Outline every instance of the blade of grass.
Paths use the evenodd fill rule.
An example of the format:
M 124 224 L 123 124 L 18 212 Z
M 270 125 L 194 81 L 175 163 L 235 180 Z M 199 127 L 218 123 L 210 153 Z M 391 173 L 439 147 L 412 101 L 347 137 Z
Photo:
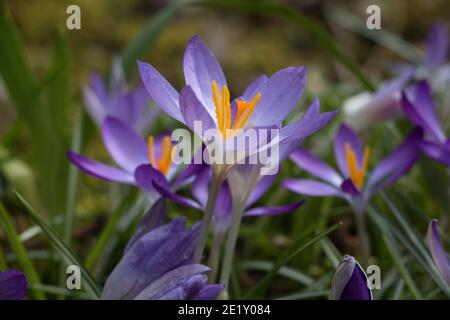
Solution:
M 274 265 L 271 271 L 262 278 L 244 297 L 244 299 L 248 299 L 253 296 L 257 292 L 265 290 L 281 268 L 287 264 L 291 260 L 306 249 L 313 245 L 329 234 L 333 232 L 340 227 L 343 223 L 338 223 L 328 228 L 323 232 L 315 236 L 308 240 L 302 245 L 297 244 L 277 261 Z
M 60 253 L 70 264 L 76 265 L 80 268 L 83 279 L 83 287 L 86 288 L 89 294 L 92 298 L 97 299 L 100 295 L 101 291 L 91 274 L 87 270 L 81 263 L 72 250 L 65 244 L 63 239 L 59 236 L 53 228 L 46 223 L 42 218 L 27 202 L 21 195 L 14 191 L 14 194 L 25 213 L 31 217 L 34 221 L 34 222 L 40 226 L 43 232 L 48 238 L 50 241 Z
M 199 0 L 194 2 L 197 5 L 209 6 L 221 8 L 228 8 L 235 9 L 251 13 L 261 13 L 280 16 L 292 22 L 309 33 L 312 39 L 316 41 L 321 47 L 330 53 L 359 80 L 362 85 L 367 89 L 374 92 L 375 87 L 357 66 L 348 55 L 346 55 L 331 37 L 326 30 L 313 22 L 305 15 L 291 6 L 283 4 L 261 1 L 223 0 Z
M 3 230 L 6 237 L 12 249 L 16 255 L 20 266 L 22 270 L 25 274 L 27 278 L 27 281 L 31 284 L 40 284 L 40 279 L 38 274 L 33 264 L 28 256 L 26 249 L 24 245 L 20 240 L 11 218 L 1 202 L 0 203 L 0 225 Z M 45 294 L 39 291 L 34 291 L 36 292 L 32 292 L 32 297 L 39 300 L 43 300 L 46 299 Z

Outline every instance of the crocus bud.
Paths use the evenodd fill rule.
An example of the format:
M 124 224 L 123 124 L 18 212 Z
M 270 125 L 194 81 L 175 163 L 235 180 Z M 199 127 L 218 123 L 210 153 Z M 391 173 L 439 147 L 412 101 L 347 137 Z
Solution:
M 436 227 L 437 221 L 438 220 L 434 219 L 430 222 L 427 237 L 427 239 L 430 251 L 436 266 L 440 273 L 442 277 L 450 287 L 450 261 L 446 254 L 446 253 Z
M 331 293 L 331 300 L 372 300 L 372 294 L 367 285 L 367 278 L 364 271 L 355 258 L 349 255 L 345 255 L 339 264 L 332 280 Z

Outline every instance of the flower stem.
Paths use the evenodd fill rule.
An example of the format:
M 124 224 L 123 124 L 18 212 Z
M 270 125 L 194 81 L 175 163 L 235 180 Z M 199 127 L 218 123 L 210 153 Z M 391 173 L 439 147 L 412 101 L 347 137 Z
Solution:
M 231 225 L 229 231 L 226 244 L 220 279 L 220 283 L 224 285 L 227 291 L 230 276 L 232 263 L 239 230 L 244 210 L 243 206 L 239 205 L 235 205 L 237 206 L 233 206 L 232 219 Z
M 218 192 L 222 179 L 213 173 L 210 187 L 210 191 L 205 210 L 202 224 L 199 237 L 195 251 L 193 261 L 195 263 L 200 263 L 202 259 L 204 250 L 206 243 L 208 233 L 212 220 L 216 201 Z
M 213 241 L 208 261 L 208 265 L 211 269 L 211 272 L 209 278 L 209 282 L 211 283 L 215 283 L 218 273 L 219 269 L 220 255 L 221 251 L 221 247 L 224 237 L 225 234 L 223 232 L 219 232 L 214 234 Z
M 362 211 L 356 211 L 354 212 L 356 223 L 357 228 L 357 232 L 361 261 L 361 265 L 366 268 L 367 268 L 369 261 L 369 241 L 366 229 L 364 212 Z

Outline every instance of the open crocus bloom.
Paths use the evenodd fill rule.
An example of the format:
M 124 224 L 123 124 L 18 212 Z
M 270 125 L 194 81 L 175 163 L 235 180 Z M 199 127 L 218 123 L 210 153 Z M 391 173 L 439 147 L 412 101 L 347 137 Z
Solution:
M 437 223 L 437 219 L 433 219 L 429 225 L 427 237 L 428 245 L 432 256 L 436 266 L 442 277 L 450 287 L 450 261 L 447 255 L 443 246 L 438 232 L 436 227 Z
M 136 233 L 130 240 L 120 261 L 108 278 L 100 299 L 145 300 L 208 300 L 215 299 L 222 289 L 223 285 L 213 284 L 207 284 L 207 278 L 205 274 L 209 271 L 208 267 L 198 264 L 192 264 L 192 258 L 199 229 L 199 222 L 186 230 L 184 218 L 178 218 L 163 226 L 162 219 L 165 214 L 165 201 L 162 197 L 153 206 L 144 218 Z
M 100 75 L 94 71 L 91 75 L 91 81 L 89 86 L 85 86 L 83 90 L 84 104 L 87 111 L 95 123 L 100 127 L 105 118 L 109 116 L 119 119 L 127 123 L 140 132 L 148 131 L 158 114 L 160 109 L 150 108 L 151 99 L 143 84 L 133 90 L 126 89 L 125 78 L 120 63 L 114 63 L 110 88 L 106 87 Z
M 331 300 L 372 300 L 372 292 L 368 287 L 366 274 L 355 258 L 349 255 L 345 255 L 339 264 L 332 280 L 331 295 Z
M 184 183 L 194 174 L 198 166 L 193 164 L 189 166 L 174 180 L 175 165 L 172 164 L 171 154 L 173 146 L 171 140 L 170 135 L 167 135 L 155 138 L 151 136 L 145 141 L 132 127 L 120 120 L 111 117 L 107 117 L 102 124 L 102 135 L 104 144 L 112 158 L 117 164 L 119 168 L 107 165 L 85 157 L 70 151 L 68 152 L 68 156 L 72 163 L 76 165 L 82 171 L 92 176 L 102 179 L 115 182 L 136 185 L 151 194 L 153 193 L 152 181 L 155 180 L 164 185 L 168 185 L 170 180 L 172 186 L 178 185 Z
M 424 139 L 419 142 L 419 146 L 426 155 L 435 160 L 449 167 L 450 167 L 450 138 L 446 137 L 441 125 L 436 114 L 434 101 L 432 96 L 430 87 L 427 82 L 428 81 L 423 80 L 416 85 L 413 99 L 409 99 L 405 92 L 402 97 L 403 109 L 410 121 L 419 126 L 424 130 L 425 135 Z
M 28 286 L 26 278 L 23 272 L 15 270 L 9 270 L 5 271 L 0 271 L 0 300 L 19 300 L 25 297 L 27 290 Z
M 357 213 L 363 211 L 369 198 L 379 190 L 392 184 L 410 169 L 421 154 L 417 144 L 422 134 L 420 128 L 414 131 L 388 156 L 375 167 L 369 175 L 368 167 L 370 152 L 369 147 L 364 146 L 355 133 L 347 125 L 341 125 L 334 139 L 334 152 L 339 172 L 334 169 L 303 148 L 299 148 L 292 153 L 290 157 L 295 164 L 304 170 L 316 176 L 323 181 L 303 179 L 287 179 L 283 181 L 283 186 L 290 190 L 301 194 L 313 196 L 337 196 L 346 199 Z
M 282 128 L 282 122 L 295 106 L 301 96 L 306 79 L 306 67 L 290 67 L 279 71 L 270 77 L 262 76 L 256 79 L 244 92 L 240 97 L 230 101 L 230 95 L 224 74 L 219 64 L 213 54 L 198 36 L 193 36 L 189 42 L 185 51 L 183 63 L 186 86 L 178 93 L 158 72 L 153 66 L 142 62 L 138 62 L 141 77 L 150 95 L 161 108 L 169 115 L 192 129 L 196 134 L 200 135 L 206 144 L 211 142 L 203 135 L 206 130 L 215 129 L 223 140 L 234 139 L 249 129 L 264 130 L 271 128 L 280 129 L 276 139 L 280 144 L 285 141 L 298 139 L 317 130 L 333 117 L 335 113 L 317 113 L 306 123 L 300 120 Z M 256 152 L 274 140 L 271 136 L 267 142 L 259 142 L 255 145 L 247 147 L 249 152 Z M 201 129 L 194 124 L 201 123 Z
M 210 167 L 206 167 L 199 173 L 198 173 L 191 186 L 192 194 L 194 199 L 188 198 L 173 192 L 169 189 L 154 182 L 156 188 L 163 196 L 168 198 L 180 205 L 197 209 L 204 211 L 207 203 L 212 174 Z M 267 207 L 254 207 L 254 204 L 260 199 L 273 183 L 276 177 L 274 174 L 269 176 L 264 176 L 256 185 L 246 200 L 244 216 L 250 217 L 276 215 L 292 212 L 302 205 L 304 201 L 299 201 L 288 205 Z M 231 188 L 227 180 L 221 186 L 219 190 L 215 207 L 213 219 L 213 228 L 215 233 L 225 233 L 230 226 L 232 215 L 233 200 Z

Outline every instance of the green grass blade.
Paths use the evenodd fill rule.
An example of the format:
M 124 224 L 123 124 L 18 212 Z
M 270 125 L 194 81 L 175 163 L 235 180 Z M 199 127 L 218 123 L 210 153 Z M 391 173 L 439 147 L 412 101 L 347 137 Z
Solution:
M 129 75 L 136 66 L 136 60 L 143 56 L 152 46 L 160 33 L 164 29 L 186 1 L 175 0 L 159 13 L 151 19 L 143 30 L 125 46 L 124 50 L 122 51 L 121 58 L 124 70 L 126 75 Z
M 59 252 L 67 261 L 69 263 L 79 266 L 82 276 L 82 284 L 92 298 L 97 299 L 100 295 L 101 291 L 91 274 L 87 270 L 80 262 L 73 251 L 64 243 L 64 241 L 51 226 L 49 226 L 35 210 L 26 202 L 21 195 L 16 192 L 15 191 L 15 195 L 19 203 L 27 215 L 28 215 L 33 219 L 35 223 L 39 225 L 44 233 Z
M 268 286 L 272 280 L 283 266 L 284 266 L 296 256 L 325 237 L 329 234 L 333 232 L 340 227 L 343 223 L 338 223 L 328 228 L 323 232 L 313 237 L 305 242 L 301 241 L 304 244 L 294 246 L 294 249 L 289 250 L 287 254 L 281 257 L 274 265 L 271 271 L 262 278 L 245 296 L 244 299 L 248 299 L 252 297 L 256 293 L 265 290 Z
M 200 0 L 195 2 L 195 4 L 224 8 L 228 8 L 235 9 L 251 13 L 260 13 L 280 16 L 292 22 L 301 28 L 307 31 L 313 40 L 317 41 L 320 46 L 331 54 L 359 80 L 362 85 L 370 91 L 374 91 L 375 87 L 349 56 L 345 54 L 328 33 L 326 30 L 312 21 L 304 14 L 292 7 L 288 5 L 262 1 L 215 0 Z
M 26 274 L 27 280 L 30 284 L 40 285 L 40 279 L 36 270 L 28 255 L 25 247 L 19 238 L 18 234 L 10 217 L 6 210 L 0 201 L 0 225 L 3 230 L 6 237 L 12 249 L 16 255 L 22 271 Z M 32 291 L 31 294 L 33 298 L 40 300 L 46 299 L 45 295 L 39 291 Z

